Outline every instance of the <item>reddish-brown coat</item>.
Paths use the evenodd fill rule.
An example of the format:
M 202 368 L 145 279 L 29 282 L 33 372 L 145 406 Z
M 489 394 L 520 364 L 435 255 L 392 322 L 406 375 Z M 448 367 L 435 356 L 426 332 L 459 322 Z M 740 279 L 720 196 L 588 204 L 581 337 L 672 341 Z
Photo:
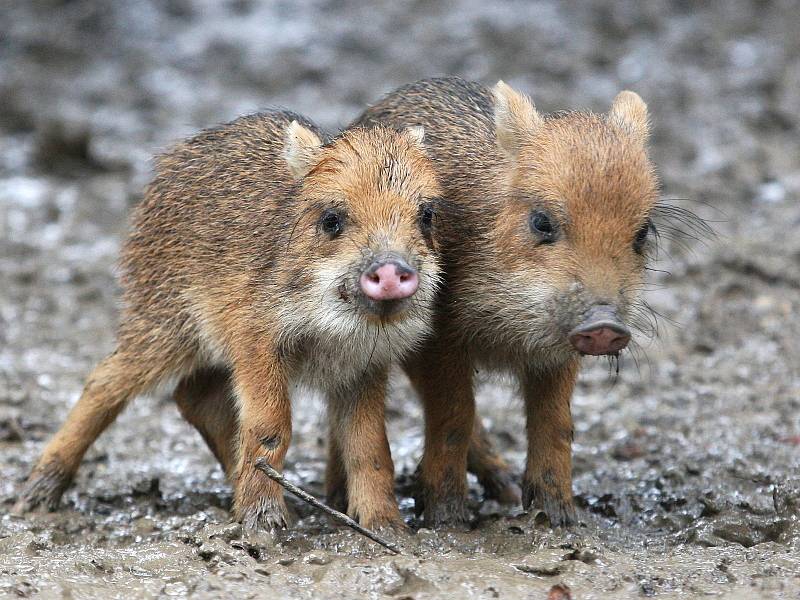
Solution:
M 280 470 L 291 438 L 290 382 L 304 381 L 320 388 L 328 395 L 338 463 L 343 465 L 347 505 L 352 514 L 370 526 L 402 523 L 393 495 L 393 469 L 383 422 L 383 396 L 390 362 L 412 349 L 428 333 L 439 266 L 431 234 L 419 225 L 422 204 L 441 195 L 433 170 L 423 151 L 418 130 L 400 133 L 385 128 L 353 129 L 323 145 L 320 133 L 311 123 L 292 113 L 277 112 L 245 117 L 189 139 L 158 159 L 155 177 L 134 214 L 132 230 L 121 255 L 123 307 L 118 334 L 118 348 L 91 373 L 82 396 L 40 458 L 22 492 L 16 510 L 27 510 L 39 504 L 55 505 L 77 469 L 84 453 L 132 398 L 172 378 L 181 379 L 175 394 L 183 415 L 200 430 L 234 482 L 234 514 L 249 526 L 280 526 L 287 521 L 281 489 L 253 467 L 260 456 Z M 399 255 L 419 271 L 419 291 L 388 318 L 374 311 L 359 290 L 359 275 L 375 257 L 388 250 Z M 321 229 L 321 217 L 335 207 L 346 221 L 341 235 L 330 236 Z
M 421 351 L 407 360 L 408 371 L 422 397 L 426 418 L 425 450 L 420 471 L 426 519 L 431 525 L 465 518 L 463 499 L 466 491 L 465 466 L 477 473 L 488 492 L 507 499 L 519 496 L 506 464 L 493 452 L 479 423 L 473 424 L 474 404 L 472 373 L 478 364 L 514 373 L 520 382 L 526 404 L 529 451 L 523 483 L 523 501 L 545 509 L 554 523 L 569 523 L 573 518 L 571 483 L 571 435 L 570 399 L 580 361 L 567 336 L 594 304 L 611 304 L 623 322 L 632 318 L 644 272 L 646 252 L 634 248 L 635 237 L 646 227 L 658 194 L 658 183 L 645 146 L 648 133 L 647 107 L 633 92 L 621 92 L 608 114 L 570 113 L 540 116 L 529 99 L 501 82 L 492 90 L 454 78 L 425 80 L 400 88 L 369 108 L 355 124 L 383 123 L 395 127 L 424 126 L 425 142 L 445 191 L 440 236 L 445 282 L 436 318 L 436 334 Z M 547 243 L 530 228 L 535 211 L 545 211 L 558 230 L 553 243 Z

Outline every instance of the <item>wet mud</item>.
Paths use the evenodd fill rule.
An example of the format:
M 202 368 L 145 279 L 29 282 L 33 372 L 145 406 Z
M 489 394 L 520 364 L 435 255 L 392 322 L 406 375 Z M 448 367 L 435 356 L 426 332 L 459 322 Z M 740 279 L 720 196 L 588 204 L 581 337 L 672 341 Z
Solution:
M 370 7 L 349 1 L 284 2 L 47 2 L 38 0 L 0 5 L 0 590 L 8 597 L 97 598 L 163 597 L 398 598 L 545 598 L 555 584 L 568 585 L 574 598 L 797 597 L 800 592 L 800 191 L 800 45 L 793 2 L 535 2 L 393 2 Z M 472 480 L 470 502 L 475 518 L 468 530 L 425 530 L 414 517 L 411 479 L 422 445 L 421 412 L 405 379 L 395 376 L 388 414 L 398 494 L 410 531 L 388 534 L 404 549 L 397 557 L 293 500 L 294 527 L 276 534 L 249 534 L 230 521 L 231 490 L 199 435 L 181 420 L 164 390 L 136 400 L 89 452 L 58 513 L 10 516 L 17 488 L 80 392 L 86 372 L 112 347 L 117 304 L 114 264 L 128 214 L 148 177 L 150 156 L 184 134 L 268 105 L 290 106 L 332 129 L 345 124 L 368 102 L 401 83 L 444 73 L 492 83 L 500 78 L 531 93 L 541 111 L 585 107 L 604 111 L 619 88 L 633 88 L 648 101 L 653 118 L 653 151 L 663 182 L 663 194 L 713 222 L 716 238 L 664 240 L 650 276 L 646 299 L 660 313 L 658 337 L 623 355 L 620 370 L 602 360 L 586 360 L 573 404 L 575 493 L 579 524 L 570 530 L 552 530 L 542 515 L 483 501 L 481 488 Z M 302 390 L 294 403 L 295 435 L 285 471 L 290 480 L 321 497 L 325 452 L 323 404 Z M 501 377 L 487 377 L 480 387 L 479 410 L 503 454 L 520 470 L 526 443 L 516 391 Z

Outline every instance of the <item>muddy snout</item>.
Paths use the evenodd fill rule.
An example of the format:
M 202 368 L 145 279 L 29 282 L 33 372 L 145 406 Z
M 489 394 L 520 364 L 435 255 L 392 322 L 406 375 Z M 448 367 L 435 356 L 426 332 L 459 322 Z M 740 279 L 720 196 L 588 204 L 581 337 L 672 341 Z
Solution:
M 364 270 L 359 279 L 359 285 L 364 294 L 370 299 L 377 302 L 406 299 L 411 296 L 417 291 L 419 284 L 418 272 L 399 256 L 391 254 L 381 257 L 375 260 Z
M 584 321 L 576 327 L 568 334 L 568 338 L 573 347 L 581 353 L 589 355 L 601 355 L 616 354 L 627 346 L 631 336 L 630 331 L 620 320 L 614 307 L 610 305 L 595 305 L 586 312 Z

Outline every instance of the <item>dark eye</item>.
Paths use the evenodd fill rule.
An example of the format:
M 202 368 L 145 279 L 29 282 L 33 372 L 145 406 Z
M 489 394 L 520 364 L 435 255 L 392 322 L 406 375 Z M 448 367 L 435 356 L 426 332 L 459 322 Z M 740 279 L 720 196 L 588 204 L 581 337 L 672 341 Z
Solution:
M 647 241 L 650 231 L 655 229 L 650 219 L 647 219 L 644 225 L 640 228 L 635 237 L 633 242 L 633 246 L 634 250 L 638 253 L 642 253 L 644 246 Z
M 426 203 L 421 206 L 419 210 L 419 222 L 421 230 L 426 233 L 430 231 L 432 227 L 433 223 L 434 213 L 435 215 L 434 209 L 431 203 Z
M 328 209 L 323 212 L 319 222 L 319 226 L 322 231 L 333 238 L 337 237 L 342 231 L 344 227 L 344 217 L 337 211 L 333 209 Z
M 529 217 L 529 222 L 531 230 L 534 234 L 540 238 L 543 243 L 549 243 L 555 241 L 558 233 L 558 228 L 556 224 L 551 218 L 549 214 L 541 210 L 534 210 Z

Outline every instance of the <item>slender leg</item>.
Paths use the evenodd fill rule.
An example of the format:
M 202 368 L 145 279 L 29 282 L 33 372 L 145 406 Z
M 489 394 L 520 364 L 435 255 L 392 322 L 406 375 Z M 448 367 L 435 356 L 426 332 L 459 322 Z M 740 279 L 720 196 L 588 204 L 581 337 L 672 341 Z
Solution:
M 198 430 L 227 475 L 230 477 L 236 464 L 236 451 L 239 431 L 229 370 L 222 368 L 209 368 L 196 371 L 179 382 L 173 394 L 174 398 L 183 417 Z
M 553 526 L 568 525 L 575 522 L 575 514 L 572 499 L 572 473 L 571 450 L 573 431 L 570 407 L 570 401 L 578 373 L 579 361 L 574 361 L 557 370 L 546 372 L 528 372 L 522 378 L 527 418 L 528 452 L 526 468 L 523 480 L 523 506 L 527 509 L 530 505 L 545 510 Z
M 25 484 L 13 512 L 22 513 L 42 504 L 51 509 L 56 508 L 61 496 L 76 472 L 85 453 L 100 435 L 116 418 L 133 397 L 147 390 L 172 373 L 180 370 L 189 360 L 176 349 L 164 344 L 157 354 L 150 348 L 144 351 L 122 345 L 99 364 L 89 376 L 82 395 L 70 412 L 65 422 L 48 444 Z
M 477 476 L 478 480 L 483 487 L 486 498 L 494 499 L 504 504 L 519 505 L 521 501 L 521 492 L 519 486 L 515 483 L 510 467 L 498 453 L 491 443 L 488 433 L 483 426 L 480 419 L 476 415 L 468 453 L 468 470 Z
M 262 456 L 277 470 L 282 470 L 285 456 L 291 440 L 291 410 L 285 370 L 271 347 L 257 342 L 252 342 L 239 347 L 234 359 L 233 374 L 233 384 L 239 404 L 239 440 L 234 483 L 234 515 L 247 527 L 251 529 L 285 527 L 288 523 L 288 514 L 280 486 L 255 468 L 254 462 Z
M 420 496 L 417 503 L 422 505 L 426 527 L 460 523 L 469 520 L 465 503 L 467 492 L 466 472 L 467 468 L 467 457 L 475 413 L 475 407 L 471 361 L 459 351 L 437 348 L 414 357 L 414 362 L 407 366 L 407 372 L 422 401 L 425 417 L 425 448 L 419 471 Z
M 347 512 L 348 497 L 347 474 L 345 469 L 344 458 L 340 445 L 341 426 L 337 418 L 342 411 L 335 410 L 333 406 L 329 404 L 329 419 L 328 456 L 325 480 L 327 501 L 330 506 L 342 512 Z
M 332 436 L 340 453 L 341 463 L 346 474 L 347 512 L 365 526 L 370 528 L 391 527 L 402 527 L 403 523 L 394 493 L 394 467 L 385 428 L 385 393 L 388 375 L 385 370 L 378 375 L 365 381 L 355 398 L 333 397 L 329 399 L 331 410 Z

